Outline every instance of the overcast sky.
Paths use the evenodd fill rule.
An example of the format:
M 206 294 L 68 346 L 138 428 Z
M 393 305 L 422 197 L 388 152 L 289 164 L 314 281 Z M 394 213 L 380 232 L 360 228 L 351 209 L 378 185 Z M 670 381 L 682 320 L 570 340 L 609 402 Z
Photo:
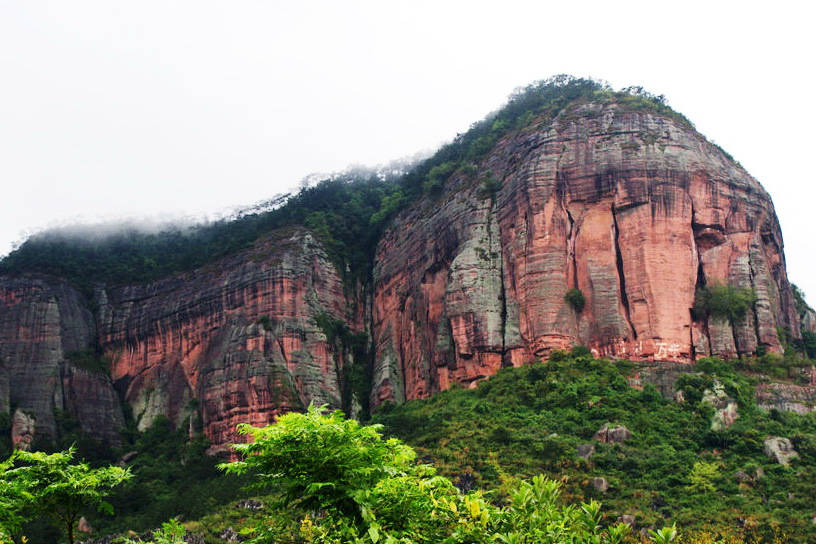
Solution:
M 260 201 L 293 188 L 309 173 L 337 171 L 353 163 L 372 165 L 435 148 L 500 106 L 513 88 L 560 73 L 604 79 L 617 88 L 636 84 L 661 95 L 744 165 L 770 192 L 783 228 L 790 277 L 816 302 L 815 254 L 816 181 L 811 163 L 816 125 L 813 101 L 815 44 L 812 18 L 802 2 L 759 3 L 715 1 L 654 2 L 434 1 L 130 1 L 0 0 L 0 177 L 4 204 L 0 216 L 0 255 L 30 232 L 69 221 L 138 216 L 194 216 Z

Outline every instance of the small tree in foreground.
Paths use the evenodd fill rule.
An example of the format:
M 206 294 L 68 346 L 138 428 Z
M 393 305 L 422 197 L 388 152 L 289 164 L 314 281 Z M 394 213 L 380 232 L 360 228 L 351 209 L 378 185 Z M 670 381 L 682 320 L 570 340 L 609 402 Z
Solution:
M 0 523 L 5 523 L 6 538 L 11 538 L 20 528 L 22 524 L 41 514 L 47 515 L 64 528 L 69 543 L 74 543 L 74 530 L 82 512 L 89 509 L 112 513 L 112 506 L 105 500 L 112 488 L 132 476 L 127 470 L 115 466 L 93 469 L 86 463 L 78 463 L 73 460 L 74 450 L 72 448 L 64 452 L 49 454 L 38 452 L 17 451 L 0 466 L 0 488 L 6 501 L 6 491 L 10 491 L 9 501 L 13 507 L 7 520 L 0 514 Z M 4 527 L 0 526 L 0 536 Z
M 566 542 L 577 544 L 615 544 L 621 542 L 629 528 L 624 524 L 604 527 L 599 503 L 594 501 L 576 506 L 559 504 L 560 484 L 539 475 L 529 482 L 518 481 L 505 507 L 499 507 L 486 500 L 480 492 L 461 494 L 449 479 L 437 475 L 432 466 L 416 464 L 414 451 L 396 439 L 383 439 L 378 425 L 363 426 L 338 412 L 322 415 L 322 408 L 310 406 L 307 413 L 282 415 L 276 425 L 260 428 L 241 425 L 238 432 L 253 436 L 254 442 L 232 446 L 244 459 L 221 467 L 230 472 L 255 474 L 258 486 L 276 486 L 284 492 L 286 508 L 299 524 L 294 531 L 285 532 L 279 523 L 270 523 L 256 529 L 254 543 L 281 542 L 347 543 L 368 544 L 457 543 L 552 544 Z

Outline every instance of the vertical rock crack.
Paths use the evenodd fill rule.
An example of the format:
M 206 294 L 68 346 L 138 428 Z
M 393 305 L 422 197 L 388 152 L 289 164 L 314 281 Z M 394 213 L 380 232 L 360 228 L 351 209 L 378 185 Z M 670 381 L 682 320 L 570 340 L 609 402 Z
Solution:
M 623 261 L 619 238 L 619 228 L 617 220 L 617 212 L 613 203 L 611 209 L 613 221 L 614 239 L 616 258 L 616 264 L 619 281 L 619 288 L 622 305 L 624 309 L 625 318 L 631 330 L 633 341 L 638 339 L 637 333 L 632 323 L 631 319 L 628 295 L 626 289 L 626 285 Z

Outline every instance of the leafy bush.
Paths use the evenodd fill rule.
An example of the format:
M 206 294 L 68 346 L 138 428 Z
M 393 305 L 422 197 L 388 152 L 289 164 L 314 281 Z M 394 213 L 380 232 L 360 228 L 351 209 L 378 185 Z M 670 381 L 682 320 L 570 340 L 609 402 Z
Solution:
M 547 363 L 502 370 L 476 388 L 444 391 L 426 400 L 406 402 L 375 414 L 373 420 L 384 425 L 389 435 L 402 438 L 416 448 L 419 456 L 452 480 L 466 473 L 474 478 L 476 488 L 502 490 L 508 474 L 528 478 L 540 473 L 563 482 L 562 492 L 569 501 L 583 501 L 602 496 L 590 485 L 594 477 L 606 477 L 614 491 L 603 495 L 604 512 L 610 519 L 632 513 L 641 527 L 676 523 L 684 530 L 724 532 L 744 541 L 773 542 L 773 525 L 785 524 L 793 542 L 809 542 L 816 533 L 810 521 L 812 507 L 804 498 L 816 495 L 816 418 L 784 412 L 775 415 L 755 407 L 753 377 L 737 372 L 738 363 L 706 358 L 679 378 L 675 387 L 683 390 L 685 402 L 672 402 L 646 383 L 641 392 L 628 384 L 638 367 L 624 361 L 608 362 L 577 352 L 553 352 Z M 738 405 L 739 418 L 723 431 L 711 431 L 714 406 L 700 402 L 706 389 L 712 389 L 717 382 Z M 766 436 L 787 436 L 802 443 L 795 469 L 779 467 L 763 454 L 763 442 Z M 592 440 L 597 430 L 606 424 L 626 426 L 633 435 L 623 443 L 607 444 Z M 594 444 L 594 454 L 586 460 L 575 455 L 579 445 Z M 750 483 L 740 484 L 733 476 L 737 469 L 751 475 Z M 751 520 L 746 526 L 734 531 L 741 518 Z M 719 475 L 711 475 L 711 465 L 720 468 Z M 508 500 L 500 490 L 495 500 Z M 754 477 L 760 467 L 766 476 Z
M 583 310 L 585 306 L 586 302 L 585 296 L 581 290 L 576 288 L 570 288 L 566 293 L 564 299 L 575 311 L 575 312 L 580 314 Z
M 749 288 L 741 288 L 725 284 L 713 283 L 697 290 L 694 303 L 694 311 L 697 316 L 704 317 L 710 316 L 716 318 L 726 320 L 733 324 L 742 320 L 749 309 L 751 309 L 756 300 L 756 296 L 753 290 Z
M 132 476 L 127 470 L 115 466 L 93 469 L 87 463 L 74 462 L 74 449 L 50 454 L 39 452 L 16 451 L 7 461 L 0 463 L 0 535 L 0 543 L 5 538 L 14 538 L 26 521 L 31 521 L 41 514 L 50 517 L 64 529 L 69 542 L 74 542 L 74 530 L 81 514 L 87 510 L 100 510 L 113 514 L 113 507 L 105 500 L 113 488 Z
M 323 416 L 320 408 L 311 405 L 306 414 L 286 414 L 276 424 L 265 428 L 240 427 L 240 432 L 251 435 L 255 442 L 232 446 L 242 457 L 243 461 L 222 465 L 227 472 L 255 474 L 259 486 L 276 486 L 284 492 L 285 506 L 300 523 L 295 534 L 292 523 L 285 527 L 266 525 L 256 530 L 253 543 L 304 541 L 318 543 L 458 543 L 553 544 L 563 542 L 579 544 L 616 544 L 622 541 L 629 527 L 621 523 L 608 527 L 603 526 L 600 502 L 592 501 L 576 507 L 558 504 L 561 484 L 538 475 L 529 482 L 512 481 L 506 506 L 495 506 L 480 493 L 461 494 L 448 478 L 437 476 L 434 467 L 415 463 L 415 451 L 394 438 L 383 440 L 377 426 L 364 427 L 336 412 Z M 653 532 L 654 543 L 668 544 L 677 535 L 673 528 Z

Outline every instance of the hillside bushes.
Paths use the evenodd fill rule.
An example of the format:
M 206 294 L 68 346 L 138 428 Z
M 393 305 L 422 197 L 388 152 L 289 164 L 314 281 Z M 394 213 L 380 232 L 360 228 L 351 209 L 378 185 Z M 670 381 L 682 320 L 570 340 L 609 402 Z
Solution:
M 764 411 L 755 407 L 753 379 L 735 370 L 735 363 L 706 358 L 678 382 L 686 401 L 677 403 L 646 383 L 640 390 L 628 384 L 638 378 L 632 364 L 555 352 L 546 363 L 501 371 L 475 388 L 444 391 L 429 399 L 384 407 L 373 420 L 384 425 L 387 433 L 415 446 L 419 455 L 457 483 L 473 481 L 476 488 L 499 488 L 506 473 L 528 478 L 539 473 L 563 481 L 563 495 L 570 501 L 602 499 L 609 519 L 631 514 L 639 527 L 676 523 L 684 529 L 724 531 L 736 538 L 772 542 L 778 528 L 785 527 L 793 542 L 804 542 L 815 534 L 808 498 L 816 495 L 816 416 Z M 704 400 L 707 390 L 714 390 L 717 383 L 738 406 L 739 417 L 729 426 L 715 431 L 712 424 L 716 408 Z M 778 465 L 763 454 L 763 442 L 767 436 L 789 436 L 802 457 L 790 466 Z M 603 443 L 593 438 L 604 425 L 627 427 L 632 437 L 621 443 Z M 610 490 L 600 492 L 591 485 L 594 478 L 606 478 Z M 577 456 L 579 446 L 592 446 L 593 452 L 587 459 Z M 751 475 L 746 484 L 735 477 L 737 471 Z
M 438 475 L 432 466 L 416 463 L 416 452 L 395 438 L 383 439 L 377 426 L 363 426 L 337 412 L 323 415 L 321 409 L 312 405 L 306 413 L 282 415 L 276 424 L 264 428 L 240 427 L 240 432 L 251 435 L 253 442 L 233 446 L 242 456 L 242 461 L 221 465 L 228 472 L 255 475 L 257 485 L 276 488 L 284 494 L 283 506 L 296 522 L 288 525 L 272 524 L 257 528 L 253 543 L 292 542 L 337 543 L 391 543 L 553 544 L 567 542 L 578 544 L 616 544 L 622 542 L 629 529 L 626 524 L 603 524 L 600 504 L 594 500 L 576 507 L 559 504 L 560 483 L 538 475 L 529 481 L 512 481 L 504 506 L 497 506 L 480 492 L 460 493 L 449 479 Z M 655 543 L 668 544 L 677 534 L 672 527 L 652 533 Z

